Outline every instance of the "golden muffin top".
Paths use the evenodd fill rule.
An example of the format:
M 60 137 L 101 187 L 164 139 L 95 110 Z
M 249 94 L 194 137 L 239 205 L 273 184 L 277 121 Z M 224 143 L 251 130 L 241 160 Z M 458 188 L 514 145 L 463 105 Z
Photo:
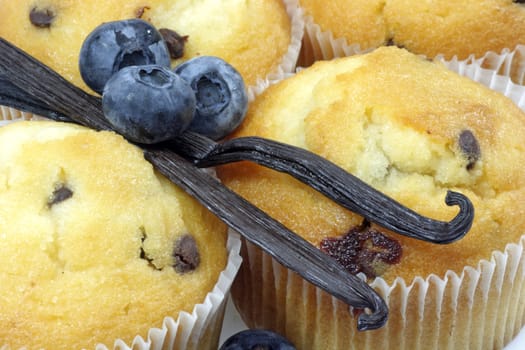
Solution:
M 92 348 L 99 342 L 111 346 L 118 337 L 129 344 L 137 334 L 146 339 L 148 330 L 153 327 L 161 327 L 164 317 L 170 316 L 176 319 L 180 311 L 192 312 L 195 304 L 203 302 L 208 292 L 212 290 L 227 262 L 226 226 L 186 194 L 156 172 L 144 158 L 141 151 L 113 132 L 99 132 L 65 123 L 33 121 L 13 123 L 0 129 L 0 278 L 2 282 L 0 288 L 0 339 L 14 348 Z
M 247 85 L 254 85 L 257 79 L 262 79 L 274 71 L 287 51 L 291 38 L 290 19 L 282 2 L 278 0 L 254 0 L 250 1 L 232 0 L 223 1 L 211 0 L 192 1 L 188 0 L 154 0 L 145 2 L 141 0 L 111 1 L 96 0 L 92 1 L 25 0 L 19 1 L 0 0 L 0 12 L 5 14 L 0 27 L 0 36 L 6 39 L 48 65 L 74 84 L 90 91 L 82 81 L 78 68 L 79 53 L 83 41 L 88 34 L 101 23 L 123 19 L 141 18 L 153 24 L 157 29 L 167 28 L 187 37 L 184 58 L 171 62 L 175 65 L 194 56 L 203 55 L 211 55 L 220 57 L 230 63 L 241 73 Z M 29 16 L 33 10 L 49 18 L 49 25 L 37 25 Z
M 372 225 L 371 229 L 376 230 L 402 246 L 402 256 L 399 263 L 381 267 L 379 275 L 390 281 L 399 275 L 409 281 L 416 276 L 425 276 L 431 273 L 442 275 L 449 269 L 460 272 L 465 265 L 476 265 L 480 259 L 489 259 L 492 251 L 504 248 L 508 242 L 517 242 L 525 230 L 525 176 L 521 168 L 525 158 L 525 114 L 506 97 L 447 69 L 396 47 L 382 47 L 369 54 L 321 62 L 275 85 L 256 99 L 249 109 L 246 119 L 233 137 L 257 135 L 301 147 L 323 156 L 377 189 L 424 216 L 448 222 L 458 213 L 458 207 L 445 205 L 446 191 L 451 190 L 465 194 L 474 204 L 475 216 L 472 228 L 463 239 L 449 245 L 437 245 L 404 237 Z M 324 240 L 340 237 L 361 227 L 364 220 L 289 176 L 249 163 L 239 163 L 219 167 L 218 174 L 225 183 L 315 245 L 320 246 Z
M 522 44 L 525 33 L 525 5 L 511 0 L 471 0 L 451 1 L 445 0 L 425 1 L 403 0 L 357 0 L 353 1 L 341 0 L 330 1 L 308 0 L 299 0 L 301 6 L 305 9 L 305 13 L 313 17 L 315 23 L 319 24 L 323 31 L 331 31 L 335 38 L 345 38 L 349 44 L 359 43 L 362 49 L 369 49 L 390 42 L 416 53 L 432 57 L 442 53 L 447 59 L 457 55 L 459 59 L 464 59 L 473 54 L 479 57 L 489 51 L 500 52 L 505 48 L 513 49 L 517 44 Z

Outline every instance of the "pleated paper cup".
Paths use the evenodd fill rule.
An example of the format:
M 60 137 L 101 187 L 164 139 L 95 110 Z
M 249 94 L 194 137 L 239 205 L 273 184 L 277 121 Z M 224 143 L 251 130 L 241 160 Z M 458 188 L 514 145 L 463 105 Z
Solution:
M 416 278 L 410 283 L 398 277 L 391 285 L 379 277 L 370 284 L 386 302 L 389 309 L 389 318 L 385 326 L 378 330 L 361 332 L 357 331 L 356 312 L 339 300 L 304 280 L 294 272 L 284 268 L 270 256 L 251 244 L 244 242 L 241 254 L 246 261 L 242 266 L 238 278 L 232 288 L 233 299 L 243 319 L 249 327 L 272 329 L 289 337 L 298 349 L 393 349 L 502 349 L 519 332 L 525 321 L 525 289 L 524 285 L 525 263 L 523 252 L 525 241 L 524 235 L 519 243 L 507 245 L 504 252 L 494 252 L 490 261 L 481 261 L 477 267 L 467 267 L 459 274 L 449 271 L 442 277 L 434 275 Z
M 438 55 L 435 59 L 445 63 L 453 70 L 482 69 L 477 72 L 486 71 L 493 71 L 489 73 L 484 73 L 488 77 L 479 77 L 482 79 L 490 78 L 494 75 L 501 75 L 505 77 L 509 77 L 513 83 L 520 85 L 525 85 L 525 45 L 517 45 L 513 50 L 507 49 L 503 50 L 501 53 L 492 52 L 488 52 L 481 57 L 477 58 L 473 55 L 470 55 L 466 60 L 459 60 L 456 56 L 449 60 L 446 60 L 443 55 Z M 474 79 L 477 79 L 476 76 L 470 76 Z
M 339 57 L 344 57 L 367 52 L 374 48 L 363 49 L 359 43 L 348 43 L 345 37 L 335 37 L 331 31 L 324 31 L 314 20 L 312 16 L 305 16 L 304 34 L 301 51 L 299 57 L 298 66 L 307 67 L 319 60 L 328 60 Z
M 25 112 L 12 108 L 5 106 L 0 105 L 0 120 L 10 121 L 11 120 L 30 120 L 35 116 L 31 113 Z
M 251 101 L 258 95 L 264 91 L 272 82 L 281 80 L 296 70 L 298 61 L 302 45 L 302 42 L 305 31 L 305 21 L 303 11 L 299 5 L 298 0 L 283 0 L 287 13 L 290 18 L 291 28 L 291 34 L 290 43 L 287 51 L 279 64 L 275 70 L 262 79 L 260 79 L 253 85 L 247 87 L 249 100 Z
M 285 268 L 267 254 L 248 242 L 244 242 L 241 252 L 244 262 L 232 289 L 232 299 L 248 327 L 272 329 L 288 337 L 298 349 L 357 349 L 361 350 L 384 349 L 400 350 L 405 349 L 501 349 L 513 339 L 525 324 L 525 256 L 523 252 L 525 244 L 525 231 L 518 242 L 507 242 L 504 251 L 493 251 L 489 260 L 480 260 L 476 266 L 466 266 L 460 271 L 449 270 L 443 275 L 418 276 L 411 281 L 398 277 L 391 284 L 379 277 L 369 283 L 384 299 L 389 309 L 389 319 L 383 328 L 371 331 L 357 332 L 357 311 L 301 278 L 298 274 Z M 508 67 L 521 66 L 514 61 L 521 57 L 523 48 L 498 55 L 494 54 L 482 60 L 440 60 L 448 68 L 504 94 L 525 112 L 525 86 L 514 83 L 511 77 L 516 70 Z

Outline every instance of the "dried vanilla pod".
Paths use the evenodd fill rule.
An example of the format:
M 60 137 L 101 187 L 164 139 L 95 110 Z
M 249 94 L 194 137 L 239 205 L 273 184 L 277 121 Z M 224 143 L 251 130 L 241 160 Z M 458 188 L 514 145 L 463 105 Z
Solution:
M 299 148 L 266 139 L 251 137 L 238 138 L 219 144 L 197 134 L 187 132 L 171 143 L 177 152 L 192 160 L 197 166 L 204 167 L 212 166 L 245 160 L 249 160 L 272 169 L 290 174 L 350 210 L 385 228 L 406 236 L 434 243 L 451 243 L 463 237 L 469 230 L 473 221 L 474 209 L 469 199 L 461 193 L 449 191 L 445 199 L 446 205 L 460 205 L 460 212 L 449 222 L 439 221 L 424 217 L 395 201 L 334 164 L 315 154 Z
M 347 272 L 332 259 L 311 245 L 257 208 L 234 193 L 204 171 L 197 168 L 171 150 L 152 146 L 144 149 L 146 158 L 163 174 L 195 198 L 227 224 L 252 242 L 268 252 L 285 266 L 299 273 L 302 277 L 355 308 L 370 310 L 359 315 L 357 326 L 359 330 L 375 329 L 383 326 L 388 318 L 388 310 L 383 300 L 368 284 Z M 111 129 L 102 112 L 100 99 L 88 94 L 76 87 L 52 70 L 4 40 L 0 39 L 0 49 L 4 53 L 0 58 L 0 76 L 6 79 L 20 91 L 32 97 L 33 104 L 27 107 L 29 111 L 37 109 L 43 112 L 45 116 L 56 120 L 73 122 L 99 130 Z M 8 102 L 13 100 L 9 92 L 0 90 L 0 94 Z M 26 110 L 21 104 L 18 108 Z M 222 203 L 230 203 L 227 207 Z M 17 66 L 11 63 L 18 62 Z

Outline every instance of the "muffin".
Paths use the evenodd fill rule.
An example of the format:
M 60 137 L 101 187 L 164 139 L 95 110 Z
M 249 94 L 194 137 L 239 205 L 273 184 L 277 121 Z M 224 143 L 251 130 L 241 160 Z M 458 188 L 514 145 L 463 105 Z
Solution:
M 184 52 L 181 58 L 173 59 L 173 66 L 196 55 L 212 55 L 221 57 L 230 63 L 241 73 L 248 87 L 254 88 L 258 81 L 293 70 L 298 56 L 303 30 L 302 14 L 297 8 L 296 0 L 218 1 L 209 0 L 195 1 L 173 1 L 165 0 L 141 1 L 135 0 L 114 2 L 100 1 L 79 1 L 31 0 L 14 2 L 7 0 L 1 0 L 0 11 L 5 14 L 0 31 L 0 36 L 16 45 L 51 67 L 76 85 L 90 91 L 81 79 L 78 67 L 78 56 L 83 40 L 95 27 L 104 22 L 132 18 L 141 18 L 150 22 L 158 29 L 164 28 L 174 31 L 184 38 Z
M 479 58 L 489 51 L 500 52 L 504 49 L 512 49 L 519 44 L 524 44 L 523 38 L 525 34 L 525 6 L 519 1 L 474 1 L 468 0 L 455 3 L 445 1 L 423 2 L 417 2 L 405 0 L 392 0 L 387 2 L 383 13 L 387 19 L 390 35 L 389 39 L 415 53 L 433 57 L 440 54 L 449 59 L 456 55 L 459 59 L 465 59 L 471 54 Z
M 338 0 L 328 3 L 316 0 L 299 0 L 307 18 L 305 42 L 302 58 L 304 65 L 316 59 L 336 57 L 366 51 L 385 44 L 393 44 L 405 48 L 414 53 L 432 57 L 443 55 L 447 60 L 455 56 L 462 60 L 472 55 L 478 58 L 482 57 L 488 52 L 500 53 L 505 49 L 513 49 L 520 44 L 525 44 L 522 39 L 525 35 L 525 6 L 518 1 L 502 0 L 481 1 L 467 0 L 452 2 L 444 0 L 432 1 L 393 0 L 383 1 L 354 1 Z
M 383 12 L 385 1 L 371 0 L 358 0 L 352 1 L 338 0 L 327 2 L 312 0 L 299 0 L 299 4 L 304 12 L 305 20 L 305 31 L 298 64 L 302 66 L 308 66 L 317 60 L 346 56 L 367 51 L 385 44 L 389 35 L 388 28 Z
M 217 347 L 227 293 L 239 265 L 240 241 L 234 235 L 228 239 L 226 226 L 193 199 L 155 171 L 140 150 L 113 132 L 105 131 L 100 132 L 70 124 L 46 121 L 19 121 L 0 128 L 0 149 L 2 187 L 0 191 L 0 253 L 4 260 L 0 269 L 1 283 L 0 345 L 15 349 L 106 349 L 115 346 L 121 349 L 179 348 L 190 349 L 212 349 Z
M 447 190 L 463 193 L 472 201 L 475 211 L 473 226 L 465 237 L 455 243 L 439 245 L 413 239 L 389 231 L 341 207 L 314 190 L 287 175 L 247 162 L 221 166 L 217 175 L 228 186 L 326 253 L 347 264 L 349 271 L 365 278 L 386 300 L 391 313 L 386 326 L 378 330 L 363 332 L 356 331 L 356 314 L 344 304 L 284 268 L 251 244 L 246 244 L 240 253 L 246 260 L 233 287 L 233 299 L 248 327 L 270 328 L 286 335 L 300 349 L 412 349 L 471 348 L 500 349 L 525 325 L 523 282 L 524 267 L 522 254 L 525 230 L 525 176 L 521 168 L 525 158 L 525 113 L 507 97 L 448 69 L 439 63 L 431 62 L 400 48 L 390 46 L 377 49 L 370 53 L 320 62 L 269 88 L 251 104 L 245 121 L 233 137 L 259 136 L 302 147 L 326 158 L 407 207 L 427 217 L 448 222 L 457 214 L 458 207 L 445 205 Z M 509 83 L 507 87 L 520 88 Z

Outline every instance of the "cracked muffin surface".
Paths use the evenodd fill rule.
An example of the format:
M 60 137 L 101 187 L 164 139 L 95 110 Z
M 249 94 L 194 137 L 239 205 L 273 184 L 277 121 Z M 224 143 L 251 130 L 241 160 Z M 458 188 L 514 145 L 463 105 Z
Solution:
M 111 346 L 118 337 L 129 344 L 138 333 L 146 340 L 148 329 L 161 326 L 165 316 L 177 317 L 180 311 L 191 312 L 196 304 L 201 303 L 213 288 L 227 261 L 226 240 L 226 227 L 193 199 L 156 172 L 144 158 L 141 151 L 113 132 L 99 132 L 65 123 L 37 121 L 13 123 L 0 129 L 0 255 L 5 259 L 0 268 L 1 287 L 0 338 L 14 349 L 25 346 L 30 349 L 43 348 L 53 349 L 92 348 L 99 342 Z
M 525 114 L 504 96 L 442 67 L 396 47 L 382 47 L 369 54 L 317 63 L 294 76 L 273 86 L 251 105 L 246 119 L 234 137 L 254 135 L 268 138 L 305 148 L 330 160 L 374 187 L 424 216 L 448 222 L 457 214 L 458 207 L 445 205 L 446 190 L 461 192 L 473 202 L 475 213 L 473 226 L 464 238 L 452 244 L 438 245 L 407 238 L 373 225 L 378 230 L 401 244 L 402 254 L 399 262 L 385 269 L 381 276 L 391 283 L 398 275 L 408 281 L 417 276 L 442 275 L 449 269 L 458 273 L 466 266 L 476 266 L 481 259 L 490 259 L 493 250 L 504 250 L 506 243 L 516 243 L 525 232 L 525 177 L 521 168 L 525 158 Z M 220 167 L 218 173 L 223 182 L 318 247 L 323 239 L 342 236 L 362 224 L 362 218 L 340 207 L 322 195 L 287 175 L 249 163 L 240 163 Z

